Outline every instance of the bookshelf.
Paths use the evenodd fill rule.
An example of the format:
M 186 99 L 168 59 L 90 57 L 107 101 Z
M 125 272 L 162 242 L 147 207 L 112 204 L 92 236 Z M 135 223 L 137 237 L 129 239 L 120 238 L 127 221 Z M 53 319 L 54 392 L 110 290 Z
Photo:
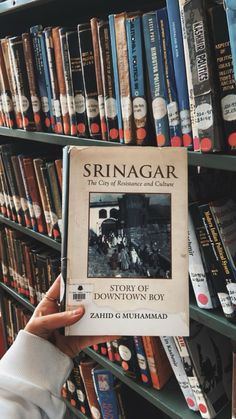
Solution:
M 57 10 L 55 10 L 57 0 L 8 0 L 0 4 L 1 36 L 8 32 L 8 27 L 15 25 L 14 33 L 21 31 L 33 24 L 40 23 L 45 24 L 53 22 L 49 12 L 54 12 L 55 23 L 62 23 L 68 21 L 73 23 L 77 17 L 71 17 L 71 7 L 76 7 L 76 0 L 61 1 L 57 1 Z M 201 415 L 191 412 L 187 407 L 185 401 L 174 379 L 160 392 L 147 388 L 125 375 L 121 368 L 96 353 L 88 347 L 84 352 L 103 366 L 110 369 L 113 374 L 153 405 L 173 419 L 185 418 L 190 419 L 199 418 Z M 120 144 L 53 134 L 49 134 L 41 132 L 29 132 L 17 129 L 13 130 L 8 128 L 0 127 L 0 142 L 6 142 L 10 138 L 16 141 L 26 141 L 30 144 L 39 143 L 63 147 L 67 145 L 112 147 L 123 146 Z M 227 321 L 221 313 L 216 310 L 210 311 L 199 309 L 193 299 L 190 303 L 190 317 L 195 320 L 236 341 L 236 325 Z M 188 162 L 190 166 L 200 166 L 212 169 L 217 169 L 231 171 L 236 171 L 236 155 L 212 154 L 202 154 L 188 151 Z M 61 244 L 52 239 L 22 226 L 0 215 L 0 223 L 7 225 L 48 246 L 57 251 L 61 251 Z M 80 5 L 80 16 L 86 16 L 86 21 L 91 13 L 91 7 L 93 7 L 93 15 L 107 14 L 115 10 L 118 12 L 126 8 L 126 2 L 122 0 L 116 8 L 106 0 L 100 7 L 94 0 L 89 0 L 86 4 Z M 32 312 L 35 308 L 27 299 L 21 296 L 14 290 L 0 282 L 0 297 L 4 294 L 8 294 Z M 230 419 L 230 406 L 217 415 L 217 419 Z M 131 0 L 129 8 L 134 10 L 142 5 L 143 0 Z M 87 419 L 84 415 L 67 403 L 69 407 L 78 418 Z M 153 2 L 148 2 L 145 6 L 145 10 L 157 5 Z M 65 10 L 65 15 L 60 17 L 61 10 Z M 42 13 L 46 9 L 49 13 Z M 165 2 L 159 1 L 160 5 Z

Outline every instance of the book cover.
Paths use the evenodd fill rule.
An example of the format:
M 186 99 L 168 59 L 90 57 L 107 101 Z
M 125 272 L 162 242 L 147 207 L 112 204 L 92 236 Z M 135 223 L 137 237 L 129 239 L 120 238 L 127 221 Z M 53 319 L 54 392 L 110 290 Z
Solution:
M 233 68 L 232 55 L 229 37 L 226 14 L 223 5 L 218 5 L 209 9 L 209 13 L 211 28 L 211 33 L 215 55 L 216 70 L 220 95 L 221 110 L 224 128 L 224 133 L 226 137 L 226 142 L 231 149 L 236 148 L 236 87 Z
M 62 275 L 66 283 L 65 304 L 67 309 L 72 309 L 82 302 L 86 307 L 85 315 L 79 323 L 66 329 L 67 334 L 87 334 L 88 323 L 91 334 L 99 335 L 105 326 L 107 334 L 128 335 L 161 334 L 168 330 L 169 335 L 176 335 L 180 329 L 184 335 L 188 333 L 188 280 L 187 235 L 187 150 L 180 149 L 144 147 L 140 155 L 140 147 L 127 147 L 125 154 L 121 148 L 114 153 L 113 149 L 107 148 L 102 150 L 98 147 L 73 147 L 65 149 L 65 159 L 63 163 L 64 191 L 63 205 L 64 209 L 64 239 L 62 257 Z M 74 182 L 75 177 L 79 182 Z
M 111 418 L 114 419 L 118 419 L 120 418 L 115 390 L 114 378 L 111 372 L 107 369 L 102 368 L 99 366 L 92 369 L 92 373 L 95 389 L 97 396 L 99 404 L 101 408 L 102 418 L 107 419 Z
M 99 110 L 98 93 L 96 78 L 96 73 L 95 69 L 94 56 L 92 36 L 91 28 L 89 24 L 78 24 L 78 32 L 80 52 L 81 57 L 83 80 L 85 89 L 86 107 L 88 122 L 89 130 L 91 138 L 101 139 L 101 123 Z
M 66 33 L 66 37 L 67 41 L 70 60 L 72 82 L 75 105 L 76 118 L 77 126 L 77 136 L 88 137 L 88 127 L 86 111 L 85 96 L 85 91 L 81 63 L 81 58 L 77 31 L 71 31 Z
M 126 18 L 126 32 L 128 53 L 130 80 L 130 84 L 134 119 L 135 135 L 137 145 L 147 145 L 148 138 L 150 135 L 148 128 L 148 110 L 145 85 L 144 60 L 143 53 L 144 49 L 142 29 L 142 21 L 140 15 L 128 14 Z
M 178 0 L 167 0 L 166 2 L 168 17 L 169 26 L 171 41 L 171 45 L 175 78 L 176 82 L 176 86 L 177 92 L 181 126 L 183 142 L 183 145 L 191 149 L 193 144 L 189 102 L 186 72 L 183 39 L 182 33 L 180 12 L 179 7 Z
M 153 11 L 145 14 L 142 16 L 143 22 L 144 40 L 148 74 L 151 99 L 152 103 L 152 112 L 154 120 L 156 135 L 156 142 L 159 147 L 170 145 L 169 129 L 167 109 L 167 91 L 166 87 L 164 66 L 160 46 L 160 34 L 157 16 L 157 12 Z

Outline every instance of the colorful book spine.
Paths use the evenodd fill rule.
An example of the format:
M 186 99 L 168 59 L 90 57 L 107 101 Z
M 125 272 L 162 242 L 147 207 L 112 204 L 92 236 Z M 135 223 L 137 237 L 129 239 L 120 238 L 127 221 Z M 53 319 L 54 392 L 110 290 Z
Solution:
M 192 220 L 191 214 L 189 211 L 189 219 L 188 240 L 189 246 L 188 244 L 189 252 L 189 274 L 193 288 L 196 299 L 197 304 L 200 308 L 211 309 L 213 308 L 212 299 L 210 294 L 210 290 L 208 284 L 208 280 L 207 275 L 205 272 L 201 255 L 200 250 Z
M 93 47 L 94 57 L 94 61 L 96 77 L 97 88 L 99 109 L 101 125 L 101 132 L 102 138 L 103 140 L 107 140 L 107 126 L 105 117 L 104 98 L 104 93 L 102 80 L 101 69 L 101 62 L 99 46 L 98 33 L 98 22 L 99 22 L 97 18 L 92 18 L 90 21 L 92 37 Z
M 143 51 L 142 26 L 141 16 L 127 16 L 126 18 L 126 31 L 128 51 L 129 67 L 132 100 L 136 141 L 137 145 L 143 145 L 147 144 L 149 134 L 148 131 L 147 102 L 145 89 L 145 85 Z
M 34 116 L 31 100 L 26 68 L 24 56 L 23 44 L 22 37 L 18 36 L 19 37 L 10 38 L 9 41 L 13 67 L 16 78 L 16 82 L 19 95 L 19 99 L 22 117 L 23 125 L 23 129 L 30 131 L 35 131 L 35 127 Z
M 209 13 L 211 25 L 211 32 L 213 40 L 216 65 L 216 74 L 218 81 L 223 122 L 227 145 L 232 149 L 236 149 L 236 86 L 235 82 L 231 50 L 226 15 L 223 5 L 219 5 L 209 9 Z
M 70 120 L 68 106 L 66 91 L 65 78 L 63 67 L 62 54 L 61 48 L 60 37 L 59 33 L 60 27 L 54 27 L 56 28 L 52 28 L 52 34 L 53 44 L 55 56 L 55 60 L 56 68 L 58 83 L 60 98 L 61 109 L 62 113 L 63 125 L 64 134 L 69 135 L 71 131 L 70 128 Z
M 194 411 L 199 411 L 198 406 L 193 391 L 191 387 L 185 370 L 183 365 L 182 360 L 178 351 L 173 337 L 165 336 L 160 337 L 160 338 L 165 351 L 168 358 L 173 371 L 178 382 L 187 404 L 190 409 Z
M 0 74 L 2 91 L 1 93 L 2 103 L 5 103 L 5 106 L 7 118 L 7 123 L 10 129 L 11 128 L 15 128 L 16 126 L 15 117 L 12 98 L 8 79 L 6 69 L 3 54 L 1 46 L 0 49 L 0 66 L 1 70 Z
M 234 1 L 235 0 L 224 0 L 225 9 L 226 9 L 227 18 L 229 33 L 232 55 L 234 70 L 234 74 L 236 74 L 236 5 Z
M 77 135 L 77 123 L 76 118 L 75 101 L 72 80 L 72 76 L 68 46 L 66 35 L 67 32 L 70 32 L 68 28 L 63 27 L 59 29 L 59 33 L 61 45 L 62 60 L 64 72 L 65 80 L 66 91 L 68 107 L 70 120 L 70 133 L 73 137 Z
M 192 149 L 193 144 L 190 111 L 188 92 L 186 72 L 185 62 L 183 41 L 181 23 L 180 12 L 179 7 L 178 0 L 167 0 L 166 3 L 168 16 L 169 28 L 171 40 L 171 46 L 173 62 L 177 93 L 180 117 L 181 128 L 182 132 L 183 145 L 189 149 Z
M 121 358 L 121 365 L 126 374 L 133 378 L 139 378 L 140 376 L 140 372 L 138 363 L 137 358 L 135 354 L 135 349 L 134 344 L 133 337 L 129 336 L 121 337 L 118 341 L 118 348 L 119 354 Z
M 53 238 L 58 241 L 62 240 L 61 239 L 61 235 L 58 223 L 58 218 L 56 214 L 55 207 L 53 200 L 47 169 L 46 165 L 45 164 L 40 167 L 40 168 L 42 175 L 44 190 L 49 208 L 49 214 L 48 214 L 51 219 L 52 225 L 52 230 Z
M 20 167 L 21 175 L 23 181 L 25 192 L 26 197 L 30 216 L 31 226 L 32 224 L 32 229 L 37 232 L 38 230 L 36 218 L 34 211 L 33 205 L 33 201 L 31 196 L 29 187 L 28 185 L 27 176 L 25 172 L 25 168 L 23 163 L 24 155 L 18 155 L 19 167 Z
M 92 373 L 93 368 L 95 368 L 96 364 L 96 362 L 92 360 L 88 359 L 86 359 L 81 361 L 79 367 L 80 371 L 84 384 L 88 402 L 90 408 L 91 414 L 91 418 L 94 419 L 101 418 L 101 410 L 99 405 L 94 387 Z
M 93 46 L 91 29 L 89 24 L 78 24 L 78 30 L 79 42 L 81 57 L 83 79 L 85 88 L 86 106 L 89 130 L 91 138 L 101 139 L 101 126 L 99 110 L 98 96 L 94 58 Z
M 142 382 L 147 386 L 152 386 L 152 383 L 149 369 L 143 345 L 142 337 L 138 336 L 133 336 L 135 349 L 136 354 L 138 363 L 140 370 L 140 374 Z
M 49 237 L 53 237 L 53 221 L 51 215 L 50 209 L 50 205 L 48 201 L 44 183 L 43 174 L 42 176 L 41 168 L 44 164 L 43 160 L 39 158 L 35 159 L 33 159 L 34 168 L 37 181 L 41 200 L 44 213 L 45 222 L 46 222 L 47 233 Z
M 114 20 L 114 15 L 109 15 L 109 26 L 111 43 L 112 59 L 114 75 L 114 81 L 115 93 L 117 112 L 118 123 L 119 133 L 120 143 L 123 143 L 124 141 L 123 121 L 122 120 L 121 100 L 120 95 L 120 84 L 118 72 L 118 61 L 116 45 L 115 27 Z
M 164 65 L 160 48 L 160 40 L 157 15 L 156 11 L 150 12 L 143 15 L 143 24 L 145 51 L 148 71 L 150 92 L 152 103 L 152 110 L 155 126 L 157 146 L 170 146 L 170 141 L 167 108 L 167 91 L 166 87 Z
M 28 33 L 23 33 L 22 36 L 24 54 L 24 58 L 27 74 L 31 101 L 34 115 L 34 119 L 35 125 L 37 131 L 43 131 L 42 117 L 41 108 L 41 103 L 38 90 L 35 73 L 35 67 L 31 41 L 30 34 Z
M 32 228 L 32 227 L 29 210 L 27 199 L 24 186 L 21 172 L 19 163 L 18 156 L 12 156 L 11 158 L 13 170 L 14 170 L 15 179 L 17 184 L 17 190 L 18 188 L 21 203 L 21 207 L 23 211 L 24 215 L 25 224 L 27 228 Z
M 71 74 L 74 96 L 75 107 L 77 127 L 77 136 L 88 137 L 88 128 L 86 110 L 85 96 L 85 92 L 82 72 L 80 51 L 79 47 L 78 34 L 76 31 L 71 31 L 66 33 L 71 69 Z
M 118 407 L 114 385 L 114 378 L 111 372 L 108 370 L 97 367 L 92 370 L 93 379 L 94 383 L 95 389 L 101 410 L 102 416 L 105 419 L 111 418 L 114 419 L 119 419 L 120 417 Z
M 52 28 L 50 27 L 43 30 L 43 36 L 45 41 L 45 45 L 48 65 L 49 74 L 50 78 L 50 82 L 52 97 L 52 105 L 53 117 L 55 121 L 55 125 L 54 129 L 55 133 L 59 134 L 63 134 L 63 125 L 61 109 L 58 83 L 56 70 L 55 57 L 55 53 L 53 44 L 52 33 Z
M 189 48 L 190 68 L 191 68 L 195 101 L 199 137 L 200 141 L 200 147 L 202 152 L 212 152 L 221 151 L 224 145 L 222 140 L 223 138 L 221 125 L 219 104 L 215 90 L 214 75 L 212 65 L 212 53 L 210 45 L 210 40 L 205 7 L 205 2 L 202 0 L 192 0 L 185 3 L 184 10 L 187 39 Z
M 51 123 L 52 111 L 51 97 L 49 98 L 48 94 L 49 90 L 48 69 L 45 65 L 47 66 L 46 60 L 45 47 L 44 43 L 42 30 L 43 30 L 42 26 L 38 25 L 30 28 L 30 31 L 32 42 L 34 52 L 35 62 L 36 75 L 39 91 L 42 108 L 42 110 L 44 117 L 44 123 L 46 131 L 52 132 L 52 127 Z

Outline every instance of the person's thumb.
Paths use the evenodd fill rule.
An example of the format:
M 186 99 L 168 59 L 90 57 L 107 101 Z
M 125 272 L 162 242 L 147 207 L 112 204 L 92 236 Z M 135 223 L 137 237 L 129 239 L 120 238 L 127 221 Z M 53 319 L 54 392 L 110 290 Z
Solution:
M 30 322 L 26 326 L 25 330 L 31 333 L 46 339 L 50 336 L 53 331 L 60 328 L 72 325 L 81 319 L 85 311 L 83 306 L 79 306 L 76 310 L 72 311 L 68 311 L 56 313 L 48 315 L 32 318 Z

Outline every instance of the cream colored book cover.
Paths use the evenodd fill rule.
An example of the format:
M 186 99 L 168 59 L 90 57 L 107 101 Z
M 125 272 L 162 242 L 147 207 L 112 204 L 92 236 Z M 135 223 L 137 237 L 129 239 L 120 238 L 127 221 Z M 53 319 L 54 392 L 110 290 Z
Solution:
M 65 330 L 66 335 L 145 335 L 149 336 L 168 335 L 189 335 L 188 273 L 187 208 L 187 153 L 185 149 L 178 148 L 130 147 L 70 147 L 65 150 L 64 157 L 65 180 L 64 197 L 64 229 L 62 263 L 62 274 L 66 288 L 62 294 L 66 309 L 71 310 L 83 303 L 86 311 L 81 321 Z

